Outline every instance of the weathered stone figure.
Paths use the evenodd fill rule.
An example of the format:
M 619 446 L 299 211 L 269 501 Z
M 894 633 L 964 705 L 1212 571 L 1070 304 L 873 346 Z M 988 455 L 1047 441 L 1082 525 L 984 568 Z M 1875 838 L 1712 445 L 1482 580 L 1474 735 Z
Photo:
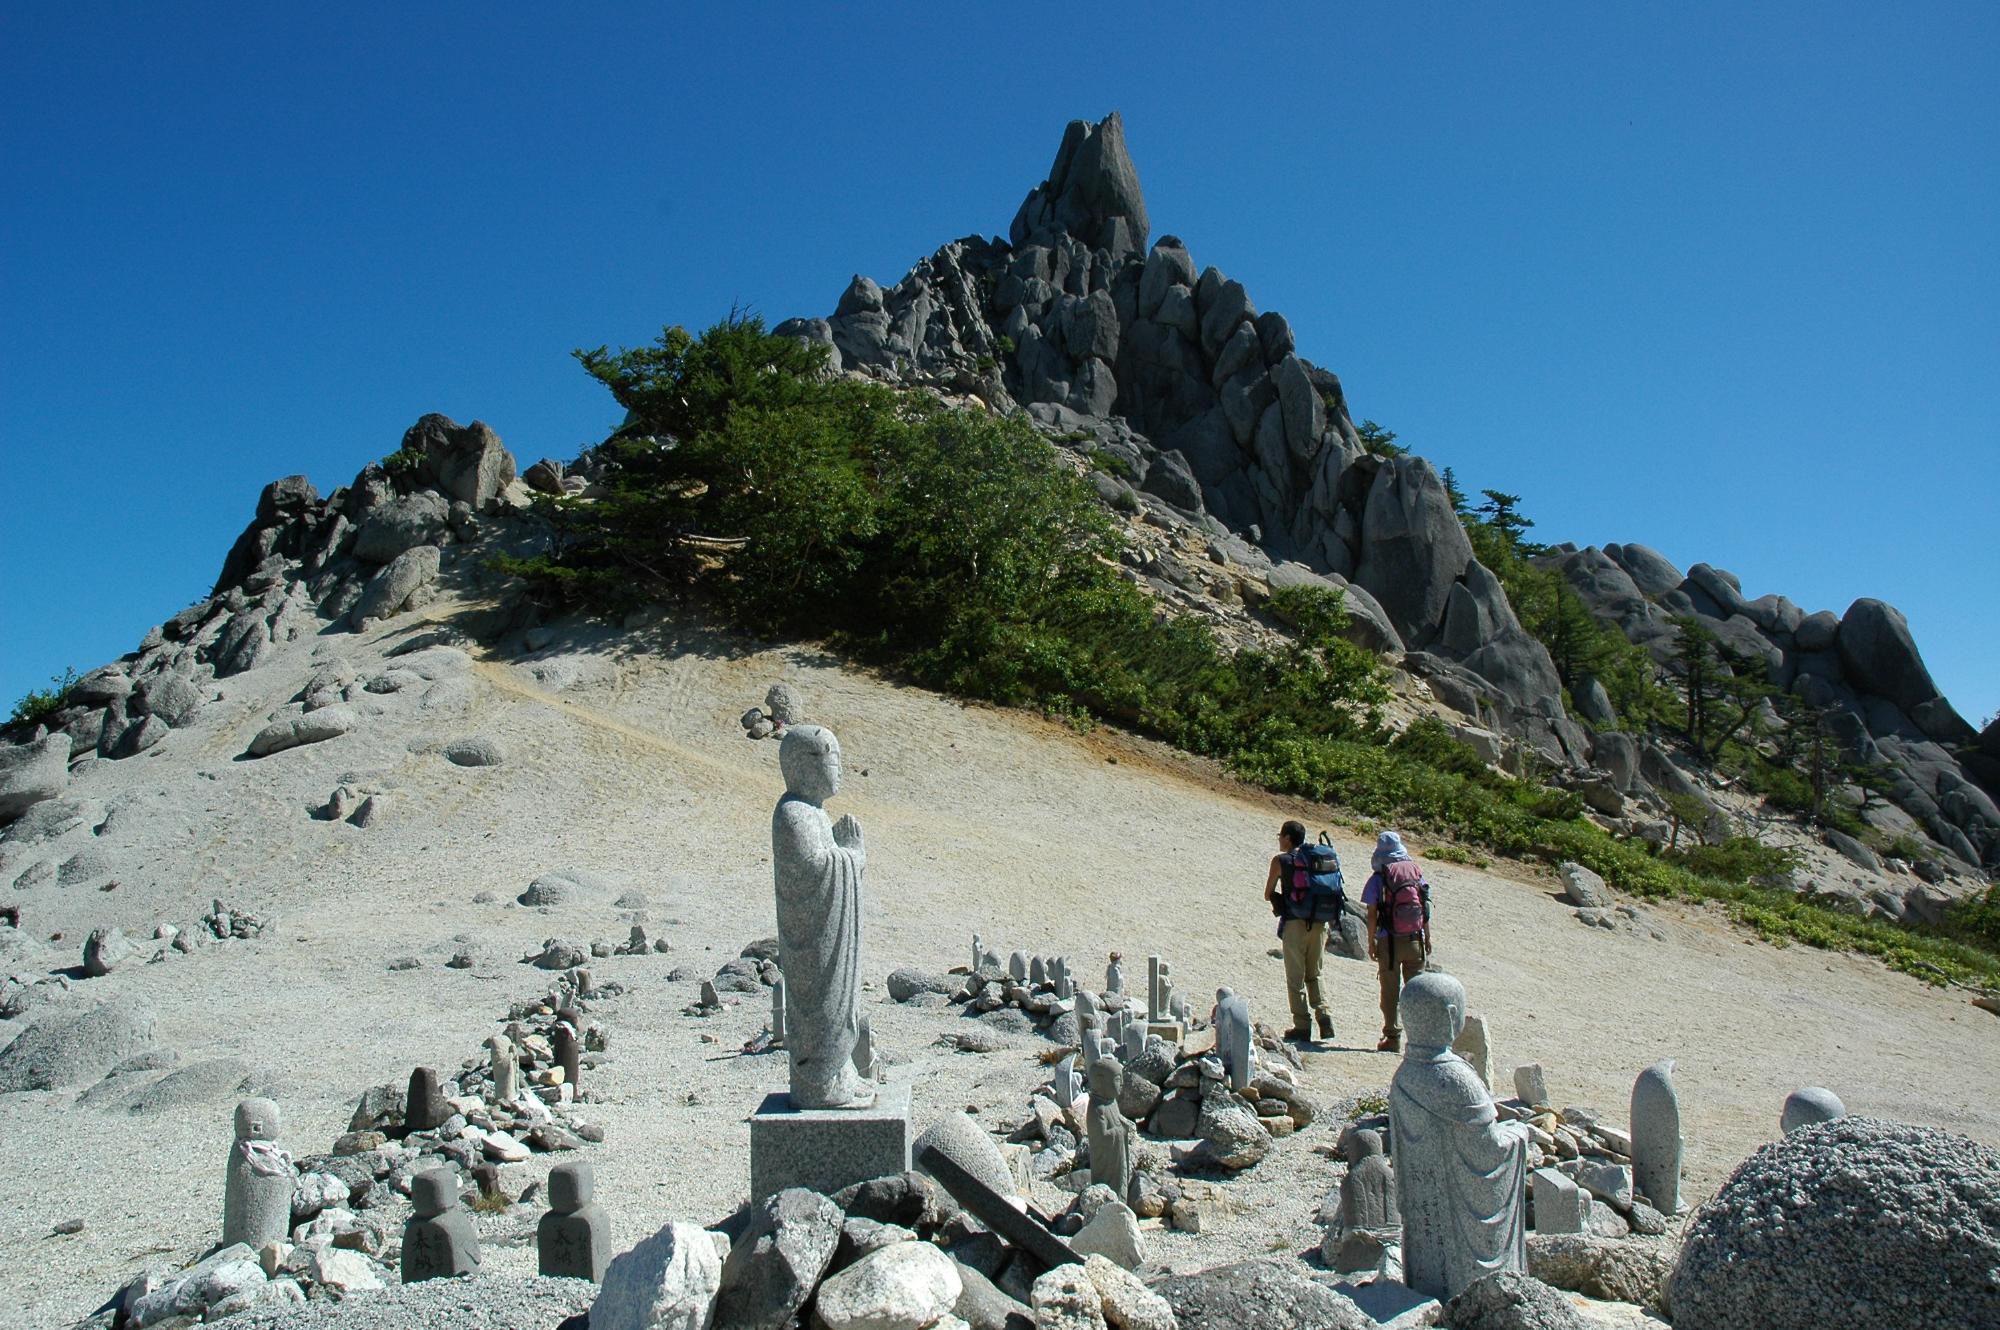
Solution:
M 874 1086 L 857 1068 L 855 1057 L 861 1038 L 860 998 L 864 849 L 861 827 L 850 814 L 831 824 L 823 806 L 840 787 L 840 747 L 831 730 L 809 724 L 790 727 L 779 748 L 786 793 L 774 810 L 772 830 L 774 871 L 782 962 L 788 981 L 787 1041 L 792 1105 L 800 1109 L 864 1107 L 874 1102 Z
M 1231 1088 L 1241 1093 L 1248 1085 L 1254 1074 L 1252 1059 L 1252 1025 L 1246 1001 L 1227 987 L 1217 991 L 1213 1016 L 1216 1050 L 1225 1066 Z
M 1106 1058 L 1090 1064 L 1088 1073 L 1090 1093 L 1086 1119 L 1091 1181 L 1109 1186 L 1121 1201 L 1127 1199 L 1135 1165 L 1136 1127 L 1117 1107 L 1122 1071 L 1116 1062 Z
M 1644 1070 L 1635 1081 L 1630 1100 L 1630 1128 L 1633 1177 L 1637 1189 L 1655 1209 L 1670 1217 L 1680 1209 L 1680 1182 L 1683 1148 L 1677 1091 L 1672 1078 L 1674 1062 L 1667 1059 Z
M 1404 1232 L 1403 1253 L 1406 1285 L 1442 1300 L 1453 1297 L 1486 1273 L 1526 1269 L 1524 1202 L 1529 1139 L 1522 1123 L 1499 1123 L 1491 1095 L 1464 1061 L 1449 1050 L 1464 1024 L 1465 994 L 1457 979 L 1436 971 L 1418 975 L 1403 987 L 1399 1001 L 1408 1043 L 1390 1094 L 1391 1135 L 1395 1145 L 1397 1191 Z
M 514 1044 L 503 1035 L 495 1035 L 487 1041 L 495 1101 L 501 1103 L 513 1102 L 519 1092 L 519 1069 Z
M 608 1216 L 594 1200 L 594 1175 L 588 1162 L 557 1165 L 548 1176 L 548 1193 L 551 1210 L 540 1219 L 537 1230 L 539 1273 L 546 1277 L 568 1277 L 600 1282 L 612 1255 Z
M 477 1274 L 481 1259 L 477 1229 L 470 1214 L 459 1205 L 459 1184 L 456 1174 L 446 1167 L 419 1173 L 412 1181 L 412 1216 L 405 1226 L 401 1259 L 401 1277 L 404 1284 L 444 1277 Z
M 1384 1152 L 1380 1134 L 1372 1131 L 1355 1132 L 1350 1146 L 1349 1169 L 1341 1183 L 1338 1228 L 1339 1239 L 1330 1262 L 1337 1271 L 1353 1272 L 1377 1268 L 1388 1246 L 1397 1241 L 1402 1227 L 1393 1169 Z
M 1121 953 L 1112 952 L 1109 957 L 1106 974 L 1106 982 L 1104 992 L 1108 994 L 1123 994 L 1125 981 Z
M 1007 971 L 1010 979 L 1017 984 L 1028 982 L 1030 971 L 1029 959 L 1025 951 L 1018 949 L 1010 953 L 1007 964 Z
M 266 1242 L 286 1239 L 291 1230 L 291 1209 L 296 1176 L 290 1156 L 275 1143 L 281 1122 L 277 1105 L 269 1099 L 253 1098 L 239 1102 L 234 1112 L 234 1138 L 227 1161 L 222 1244 L 244 1243 L 256 1249 Z

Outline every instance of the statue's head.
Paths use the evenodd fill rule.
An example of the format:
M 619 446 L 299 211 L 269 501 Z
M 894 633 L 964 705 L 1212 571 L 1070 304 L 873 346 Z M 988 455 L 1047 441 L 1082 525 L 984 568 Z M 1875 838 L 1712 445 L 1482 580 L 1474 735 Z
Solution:
M 1410 1044 L 1418 1047 L 1449 1048 L 1463 1028 L 1466 1002 L 1465 992 L 1458 980 L 1441 971 L 1426 971 L 1404 985 L 1399 1002 L 1400 1015 Z
M 1088 1088 L 1092 1098 L 1104 1102 L 1113 1102 L 1118 1098 L 1121 1078 L 1119 1064 L 1110 1058 L 1100 1058 L 1090 1064 L 1088 1071 Z
M 277 1138 L 280 1124 L 278 1107 L 271 1099 L 251 1098 L 239 1102 L 234 1114 L 234 1129 L 237 1139 L 269 1141 Z
M 780 745 L 780 765 L 788 793 L 814 804 L 823 804 L 837 792 L 840 784 L 841 764 L 839 743 L 833 733 L 822 726 L 807 724 L 789 727 Z
M 1357 1129 L 1347 1133 L 1345 1143 L 1345 1154 L 1350 1167 L 1358 1166 L 1363 1159 L 1385 1154 L 1385 1143 L 1381 1133 L 1373 1129 Z

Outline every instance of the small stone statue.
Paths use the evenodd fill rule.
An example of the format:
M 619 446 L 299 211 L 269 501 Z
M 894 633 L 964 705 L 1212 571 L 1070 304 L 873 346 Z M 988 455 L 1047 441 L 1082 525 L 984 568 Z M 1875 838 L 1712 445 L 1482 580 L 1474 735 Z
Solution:
M 840 790 L 840 746 L 831 731 L 817 725 L 792 725 L 781 742 L 779 759 L 787 790 L 773 812 L 772 840 L 779 934 L 788 983 L 787 1041 L 792 1105 L 801 1109 L 864 1107 L 874 1103 L 875 1087 L 856 1065 L 855 1054 L 862 1037 L 860 1003 L 863 880 L 866 858 L 861 828 L 850 814 L 832 824 L 822 806 Z
M 1240 1093 L 1247 1088 L 1254 1074 L 1252 1043 L 1252 1024 L 1246 1001 L 1227 987 L 1218 989 L 1212 1019 L 1215 1030 L 1215 1048 L 1225 1067 L 1231 1088 Z
M 478 1274 L 481 1260 L 477 1229 L 470 1214 L 460 1206 L 458 1176 L 446 1167 L 419 1173 L 412 1181 L 413 1215 L 404 1227 L 400 1277 L 405 1284 L 436 1278 Z
M 1047 963 L 1043 957 L 1036 955 L 1029 960 L 1027 981 L 1031 988 L 1039 989 L 1051 983 Z
M 519 1094 L 519 1069 L 515 1046 L 504 1035 L 495 1035 L 487 1041 L 495 1102 L 503 1104 L 512 1102 Z
M 1090 1064 L 1088 1074 L 1090 1095 L 1086 1118 L 1091 1180 L 1109 1186 L 1121 1201 L 1127 1200 L 1135 1167 L 1136 1127 L 1120 1112 L 1118 1102 L 1122 1073 L 1117 1063 L 1107 1058 Z
M 291 1211 L 296 1175 L 290 1155 L 276 1144 L 280 1123 L 279 1109 L 271 1099 L 253 1098 L 240 1101 L 234 1112 L 234 1141 L 229 1151 L 226 1178 L 222 1244 L 244 1243 L 255 1249 L 267 1242 L 287 1239 L 291 1228 Z
M 1359 1131 L 1350 1138 L 1349 1168 L 1341 1184 L 1337 1237 L 1331 1263 L 1337 1271 L 1354 1272 L 1377 1268 L 1389 1245 L 1399 1240 L 1402 1225 L 1398 1205 L 1394 1174 L 1378 1131 Z
M 1010 979 L 1017 984 L 1027 983 L 1030 973 L 1029 959 L 1025 951 L 1018 949 L 1010 953 L 1007 964 L 1007 972 Z
M 782 1046 L 785 1041 L 786 1017 L 785 981 L 781 973 L 772 988 L 771 1038 L 773 1046 Z
M 1783 1134 L 1788 1134 L 1801 1127 L 1839 1119 L 1847 1115 L 1844 1104 L 1834 1092 L 1820 1087 L 1805 1087 L 1791 1093 L 1785 1101 L 1781 1115 L 1780 1127 Z
M 554 1166 L 548 1177 L 548 1193 L 551 1210 L 540 1219 L 537 1231 L 539 1273 L 546 1277 L 566 1277 L 600 1282 L 612 1255 L 608 1216 L 594 1200 L 594 1174 L 589 1163 L 571 1163 Z
M 1633 1176 L 1637 1191 L 1661 1214 L 1672 1216 L 1681 1209 L 1680 1186 L 1683 1144 L 1677 1091 L 1672 1074 L 1675 1063 L 1668 1059 L 1644 1070 L 1635 1081 L 1630 1100 L 1630 1129 Z
M 1456 979 L 1439 970 L 1418 975 L 1402 988 L 1399 1005 L 1407 1036 L 1406 1050 L 1390 1089 L 1391 1136 L 1395 1144 L 1397 1193 L 1404 1230 L 1403 1253 L 1406 1286 L 1442 1300 L 1450 1299 L 1488 1272 L 1526 1270 L 1525 1199 L 1529 1140 L 1523 1123 L 1500 1123 L 1489 1091 L 1451 1047 L 1464 1025 L 1465 991 Z
M 451 1111 L 441 1092 L 438 1074 L 433 1068 L 419 1067 L 413 1070 L 408 1083 L 405 1112 L 405 1132 L 410 1133 L 436 1130 L 450 1115 Z
M 1106 973 L 1105 994 L 1123 994 L 1125 981 L 1121 953 L 1111 952 Z

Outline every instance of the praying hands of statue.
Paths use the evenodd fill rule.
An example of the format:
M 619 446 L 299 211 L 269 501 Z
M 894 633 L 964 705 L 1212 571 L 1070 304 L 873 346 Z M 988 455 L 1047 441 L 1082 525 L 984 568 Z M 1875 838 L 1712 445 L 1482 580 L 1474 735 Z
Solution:
M 837 846 L 865 855 L 863 836 L 860 824 L 851 814 L 845 814 L 832 826 L 832 836 Z

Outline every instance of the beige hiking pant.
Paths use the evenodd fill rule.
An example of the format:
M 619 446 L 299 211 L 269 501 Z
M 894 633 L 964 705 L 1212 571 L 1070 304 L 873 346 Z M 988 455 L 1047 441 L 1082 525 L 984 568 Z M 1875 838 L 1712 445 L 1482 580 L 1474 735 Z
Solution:
M 1384 1017 L 1383 1034 L 1385 1039 L 1400 1041 L 1402 1033 L 1398 1017 L 1399 999 L 1402 987 L 1424 970 L 1425 954 L 1422 941 L 1414 936 L 1393 940 L 1378 937 L 1378 972 L 1381 1009 Z
M 1330 1011 L 1321 991 L 1320 977 L 1328 927 L 1326 923 L 1293 919 L 1283 922 L 1282 950 L 1287 992 L 1294 1028 L 1309 1028 L 1314 1012 L 1330 1021 Z

